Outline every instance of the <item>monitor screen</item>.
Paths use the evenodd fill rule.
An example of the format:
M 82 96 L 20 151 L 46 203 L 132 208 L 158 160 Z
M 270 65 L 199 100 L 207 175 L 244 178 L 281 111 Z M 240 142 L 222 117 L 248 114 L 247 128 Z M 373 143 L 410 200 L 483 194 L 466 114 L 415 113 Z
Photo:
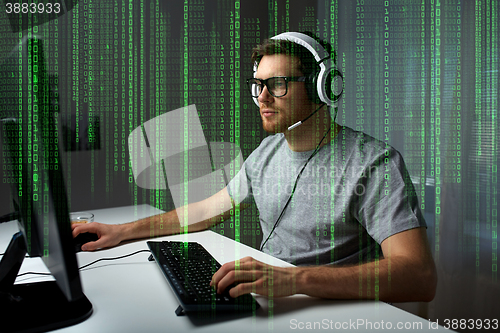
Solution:
M 2 142 L 6 159 L 6 167 L 10 178 L 12 197 L 15 209 L 18 210 L 20 232 L 14 237 L 0 263 L 0 292 L 10 296 L 0 298 L 0 308 L 9 310 L 9 315 L 17 319 L 10 321 L 16 330 L 22 325 L 32 325 L 31 329 L 47 330 L 65 326 L 85 319 L 92 313 L 92 306 L 83 293 L 74 249 L 67 197 L 59 155 L 57 130 L 55 116 L 50 107 L 50 88 L 43 50 L 43 40 L 33 36 L 22 40 L 0 67 L 0 74 L 3 78 L 0 88 L 0 115 L 2 126 Z M 15 277 L 26 252 L 31 256 L 39 256 L 56 280 L 46 283 L 14 284 Z M 15 304 L 8 300 L 16 299 Z

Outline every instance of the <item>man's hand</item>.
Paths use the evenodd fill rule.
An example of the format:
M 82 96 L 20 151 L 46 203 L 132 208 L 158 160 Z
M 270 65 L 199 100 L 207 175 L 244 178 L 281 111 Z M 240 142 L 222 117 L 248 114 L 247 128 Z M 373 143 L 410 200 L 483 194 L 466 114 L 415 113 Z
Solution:
M 93 251 L 102 248 L 112 247 L 117 245 L 123 240 L 120 225 L 110 225 L 94 222 L 86 224 L 72 224 L 72 234 L 74 238 L 81 233 L 92 233 L 96 234 L 100 238 L 96 241 L 87 243 L 82 246 L 82 251 Z
M 229 290 L 229 295 L 234 298 L 244 294 L 255 293 L 271 297 L 280 297 L 292 295 L 298 292 L 296 289 L 296 280 L 299 268 L 293 267 L 287 268 L 268 265 L 261 262 L 251 257 L 246 257 L 242 259 L 224 264 L 213 276 L 210 285 L 216 289 L 218 293 L 223 293 L 225 289 L 236 283 L 236 286 Z

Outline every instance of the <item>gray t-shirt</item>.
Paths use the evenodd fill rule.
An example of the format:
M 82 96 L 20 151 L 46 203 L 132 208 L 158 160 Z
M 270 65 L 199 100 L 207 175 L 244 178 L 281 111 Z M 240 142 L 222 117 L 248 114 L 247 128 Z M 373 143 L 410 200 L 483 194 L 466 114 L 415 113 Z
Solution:
M 379 244 L 386 238 L 399 232 L 426 225 L 418 204 L 418 199 L 401 155 L 393 148 L 363 133 L 344 127 L 333 140 L 321 148 L 309 162 L 300 177 L 294 194 L 280 221 L 262 251 L 296 265 L 351 264 L 368 261 L 383 257 Z M 267 238 L 290 195 L 298 174 L 313 151 L 295 152 L 290 150 L 283 134 L 277 134 L 265 138 L 246 160 L 241 170 L 228 184 L 228 193 L 236 203 L 247 202 L 253 197 L 259 212 L 264 242 Z

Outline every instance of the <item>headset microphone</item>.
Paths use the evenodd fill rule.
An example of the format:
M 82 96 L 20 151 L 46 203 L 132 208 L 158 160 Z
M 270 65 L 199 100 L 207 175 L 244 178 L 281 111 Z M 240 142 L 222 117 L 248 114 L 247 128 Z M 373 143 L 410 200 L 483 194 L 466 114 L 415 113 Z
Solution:
M 303 120 L 298 122 L 294 124 L 289 127 L 288 128 L 289 131 L 301 125 L 307 120 L 311 117 L 325 105 L 327 105 L 324 103 L 319 106 L 321 107 L 319 107 L 308 116 L 304 119 Z

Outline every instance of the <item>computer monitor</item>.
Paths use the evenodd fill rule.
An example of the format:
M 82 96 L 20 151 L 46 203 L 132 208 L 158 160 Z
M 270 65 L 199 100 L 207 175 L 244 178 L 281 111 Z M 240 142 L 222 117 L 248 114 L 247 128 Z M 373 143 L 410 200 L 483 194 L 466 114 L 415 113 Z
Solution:
M 9 175 L 14 205 L 19 217 L 19 232 L 15 234 L 0 263 L 0 312 L 2 316 L 2 330 L 33 332 L 50 330 L 67 326 L 83 321 L 92 314 L 92 305 L 83 293 L 74 248 L 69 211 L 58 146 L 58 137 L 55 116 L 50 107 L 50 87 L 43 49 L 43 40 L 33 36 L 24 39 L 10 54 L 0 67 L 0 99 L 1 141 L 3 146 L 5 159 L 4 169 Z M 33 257 L 39 255 L 56 281 L 20 284 L 14 283 L 26 253 Z

